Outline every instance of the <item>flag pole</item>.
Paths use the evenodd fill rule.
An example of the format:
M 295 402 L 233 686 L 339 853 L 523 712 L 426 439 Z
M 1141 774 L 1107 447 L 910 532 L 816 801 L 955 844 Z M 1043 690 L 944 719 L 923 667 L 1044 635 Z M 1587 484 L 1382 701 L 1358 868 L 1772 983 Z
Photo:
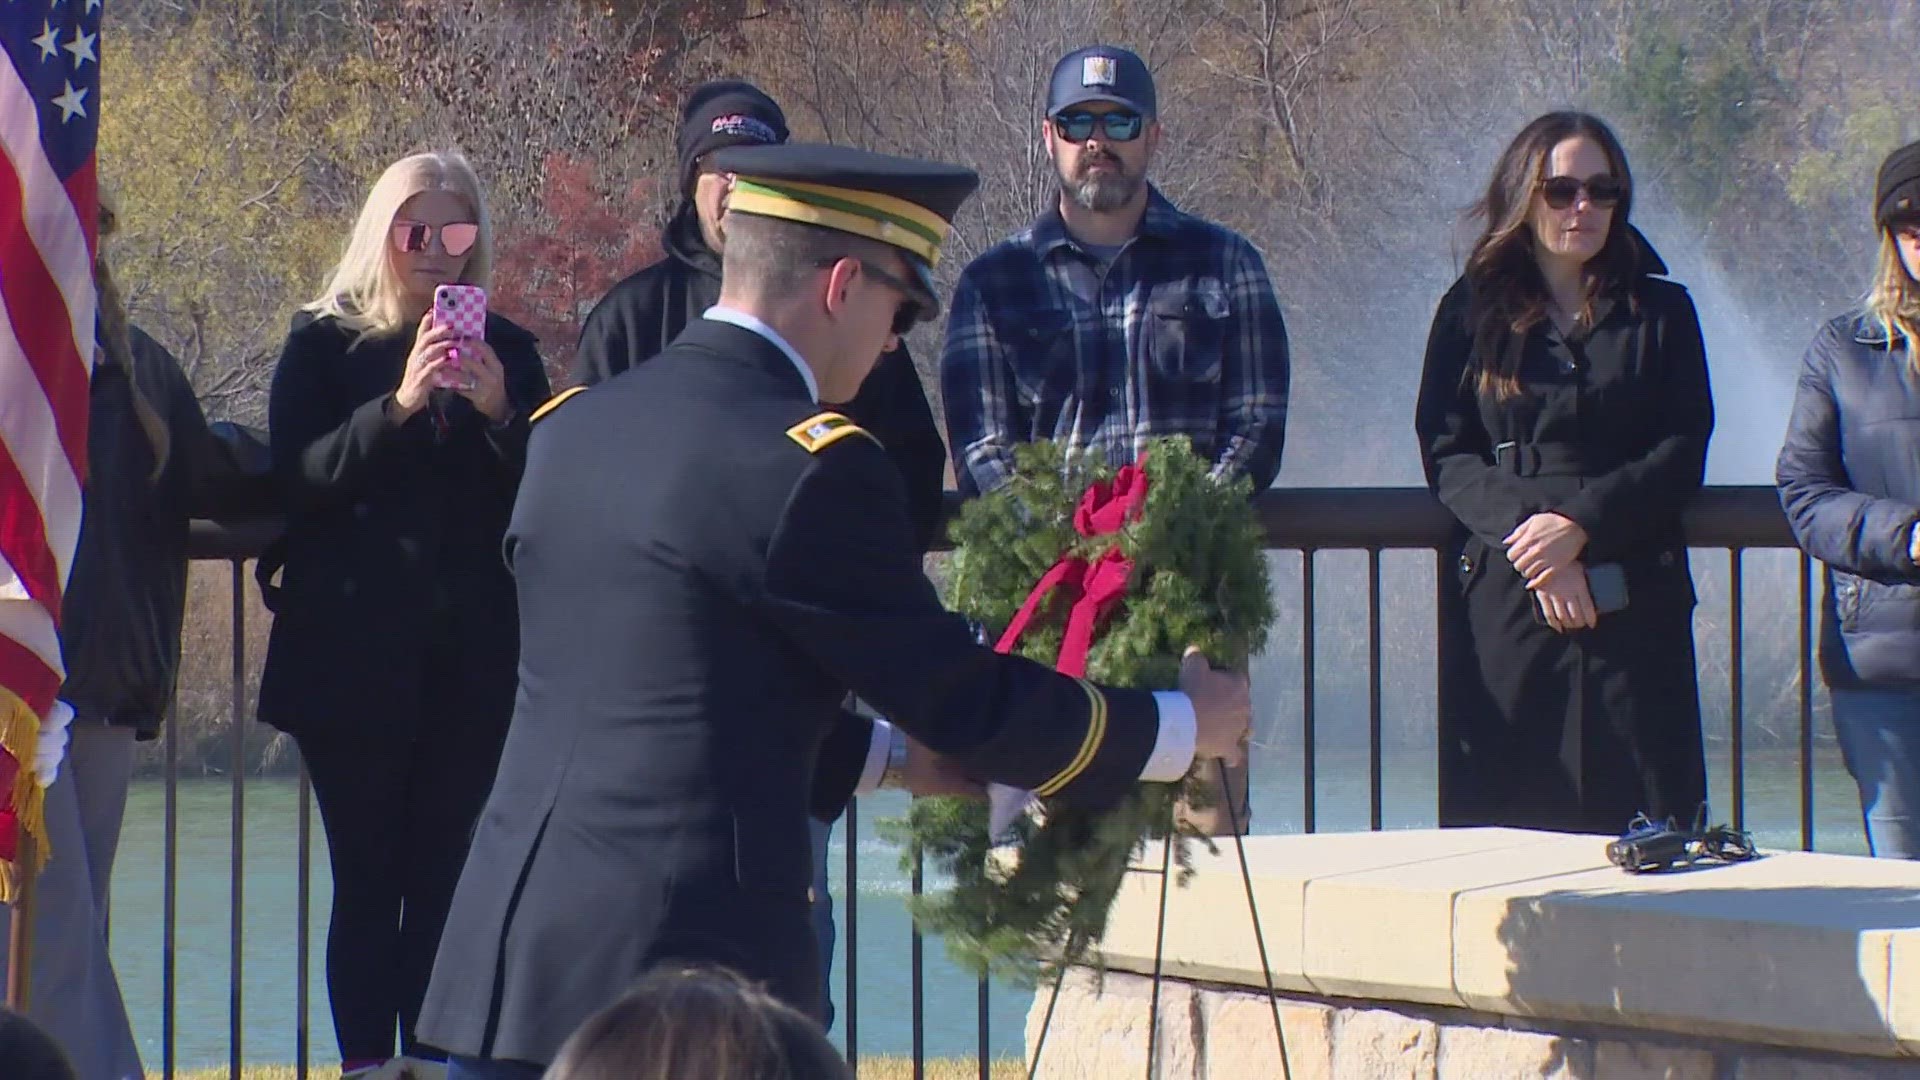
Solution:
M 15 870 L 18 887 L 13 905 L 8 948 L 6 1003 L 9 1009 L 23 1014 L 28 1010 L 31 975 L 32 927 L 34 916 L 37 875 L 33 869 L 37 855 L 37 838 L 29 831 L 22 829 L 19 837 Z

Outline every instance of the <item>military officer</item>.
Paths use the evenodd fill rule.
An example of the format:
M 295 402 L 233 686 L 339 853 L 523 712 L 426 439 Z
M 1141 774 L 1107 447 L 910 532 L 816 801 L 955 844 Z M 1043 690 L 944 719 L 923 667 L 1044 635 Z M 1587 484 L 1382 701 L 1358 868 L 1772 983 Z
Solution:
M 718 150 L 714 166 L 732 174 L 720 300 L 654 360 L 554 402 L 536 422 L 505 548 L 518 588 L 522 637 L 518 699 L 501 765 L 456 892 L 419 1027 L 423 1040 L 451 1052 L 453 1080 L 536 1077 L 572 1030 L 662 959 L 719 961 L 818 1016 L 820 964 L 808 919 L 808 815 L 834 816 L 850 795 L 892 781 L 925 794 L 958 773 L 1097 804 L 1115 800 L 1139 779 L 1177 780 L 1197 757 L 1240 760 L 1249 719 L 1248 683 L 1190 655 L 1177 692 L 1107 689 L 977 645 L 966 621 L 942 608 L 920 565 L 899 472 L 865 430 L 816 403 L 849 399 L 895 336 L 938 311 L 931 273 L 955 212 L 978 183 L 970 170 L 831 147 L 793 144 Z M 850 690 L 887 718 L 864 720 L 839 707 Z

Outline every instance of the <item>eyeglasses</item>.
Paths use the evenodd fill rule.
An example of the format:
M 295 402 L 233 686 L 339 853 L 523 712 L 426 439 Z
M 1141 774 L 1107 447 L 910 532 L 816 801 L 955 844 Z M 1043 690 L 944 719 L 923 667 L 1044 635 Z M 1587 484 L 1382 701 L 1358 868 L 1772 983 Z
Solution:
M 1061 113 L 1050 118 L 1054 129 L 1060 138 L 1071 143 L 1083 143 L 1094 135 L 1097 125 L 1100 129 L 1103 141 L 1118 142 L 1129 142 L 1139 137 L 1144 127 L 1144 118 L 1140 113 L 1122 110 L 1099 114 L 1084 112 Z
M 890 329 L 895 336 L 905 335 L 920 322 L 921 302 L 917 299 L 921 290 L 918 286 L 865 259 L 855 258 L 864 271 L 902 295 L 902 300 L 897 308 Z M 815 265 L 822 267 L 831 267 L 847 256 L 821 258 Z
M 1541 181 L 1539 188 L 1548 207 L 1557 210 L 1566 209 L 1574 203 L 1584 188 L 1592 205 L 1601 208 L 1610 208 L 1618 204 L 1627 194 L 1627 185 L 1618 178 L 1607 174 L 1596 174 L 1583 181 L 1571 176 L 1554 176 Z
M 443 249 L 449 256 L 458 258 L 467 254 L 477 242 L 480 226 L 471 222 L 455 222 L 437 226 L 419 222 L 397 221 L 390 228 L 393 246 L 402 253 L 419 253 L 427 250 L 437 232 Z

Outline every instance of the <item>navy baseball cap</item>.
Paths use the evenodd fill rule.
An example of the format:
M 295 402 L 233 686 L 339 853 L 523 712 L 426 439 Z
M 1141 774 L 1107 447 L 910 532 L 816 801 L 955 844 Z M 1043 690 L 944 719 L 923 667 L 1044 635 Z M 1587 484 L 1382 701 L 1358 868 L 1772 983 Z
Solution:
M 1132 51 L 1112 46 L 1092 46 L 1071 52 L 1059 61 L 1052 74 L 1048 96 L 1047 115 L 1054 116 L 1067 109 L 1090 102 L 1105 101 L 1128 107 L 1150 118 L 1157 116 L 1156 92 L 1152 76 L 1144 61 Z

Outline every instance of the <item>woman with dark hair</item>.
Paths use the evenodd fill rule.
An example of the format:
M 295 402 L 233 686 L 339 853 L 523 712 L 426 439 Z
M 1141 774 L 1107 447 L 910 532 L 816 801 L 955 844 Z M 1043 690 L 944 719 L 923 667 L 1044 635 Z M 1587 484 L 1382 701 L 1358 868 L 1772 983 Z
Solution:
M 1871 288 L 1860 305 L 1826 323 L 1805 352 L 1789 428 L 1775 468 L 1781 500 L 1799 544 L 1826 567 L 1819 654 L 1843 758 L 1858 787 L 1869 850 L 1875 857 L 1920 859 L 1920 488 L 1920 241 L 1920 142 L 1892 151 L 1878 171 L 1874 204 L 1877 244 Z
M 1691 623 L 1694 595 L 1680 513 L 1701 485 L 1713 415 L 1703 341 L 1692 300 L 1629 220 L 1633 185 L 1622 146 L 1604 122 L 1583 113 L 1555 112 L 1534 120 L 1508 145 L 1474 214 L 1486 223 L 1460 278 L 1441 300 L 1430 331 L 1415 423 L 1429 487 L 1459 521 L 1440 571 L 1439 816 L 1441 826 L 1504 825 L 1589 833 L 1620 833 L 1638 812 L 1690 822 L 1705 802 L 1705 773 Z
M 544 1080 L 852 1080 L 852 1071 L 827 1039 L 817 1022 L 725 969 L 699 966 L 671 966 L 650 972 L 623 998 L 586 1020 L 562 1047 Z
M 118 223 L 110 197 L 100 198 L 93 272 L 97 295 L 96 353 L 88 388 L 87 468 L 82 489 L 82 522 L 61 611 L 60 645 L 66 678 L 60 692 L 61 711 L 70 714 L 67 754 L 45 796 L 50 858 L 39 880 L 38 916 L 33 922 L 31 1017 L 64 1047 L 79 1080 L 128 1080 L 144 1073 L 108 947 L 109 893 L 137 742 L 157 738 L 174 696 L 187 589 L 189 518 L 211 509 L 206 498 L 220 456 L 192 387 L 173 355 L 129 320 L 108 258 Z

